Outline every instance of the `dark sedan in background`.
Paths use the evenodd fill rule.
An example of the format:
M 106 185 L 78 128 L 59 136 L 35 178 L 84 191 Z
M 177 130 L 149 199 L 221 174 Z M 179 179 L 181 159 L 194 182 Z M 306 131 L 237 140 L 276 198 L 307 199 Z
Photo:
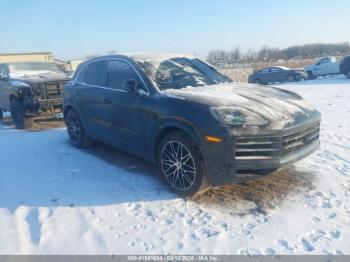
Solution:
M 288 67 L 274 66 L 276 67 L 271 67 L 265 68 L 255 72 L 251 75 L 249 76 L 248 81 L 249 83 L 262 84 L 266 84 L 278 82 L 284 82 L 286 81 L 291 82 L 304 80 L 307 76 L 305 72 L 302 70 L 294 69 L 286 68 Z

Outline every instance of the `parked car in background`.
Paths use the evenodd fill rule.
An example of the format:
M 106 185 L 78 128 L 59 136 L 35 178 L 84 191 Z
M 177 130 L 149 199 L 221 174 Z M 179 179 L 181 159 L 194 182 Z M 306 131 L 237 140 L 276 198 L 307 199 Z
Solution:
M 320 113 L 314 109 L 297 94 L 276 88 L 239 83 L 235 83 L 208 64 L 194 57 L 181 55 L 146 55 L 94 57 L 79 66 L 73 79 L 64 88 L 64 116 L 70 141 L 75 147 L 82 148 L 88 146 L 93 139 L 107 143 L 150 161 L 158 164 L 162 176 L 171 188 L 182 196 L 190 196 L 210 185 L 219 185 L 242 182 L 260 178 L 280 168 L 291 164 L 314 152 L 319 147 Z
M 350 56 L 346 56 L 348 57 L 344 57 L 340 63 L 340 73 L 346 75 L 350 80 Z
M 270 67 L 262 69 L 253 73 L 253 74 L 248 77 L 248 82 L 250 83 L 261 84 L 265 84 L 279 82 L 283 82 L 287 81 L 289 82 L 298 81 L 302 80 L 306 78 L 306 74 L 303 70 L 295 69 L 291 69 L 286 67 L 278 66 L 273 66 L 275 67 Z
M 339 68 L 339 62 L 336 57 L 332 56 L 328 56 L 330 57 L 325 57 L 320 59 L 315 63 L 305 67 L 305 69 L 304 69 L 307 74 L 309 79 L 313 79 L 319 76 L 323 76 L 330 75 L 338 74 L 340 73 Z
M 13 122 L 17 129 L 29 128 L 32 123 L 32 117 L 46 113 L 53 115 L 62 111 L 62 94 L 63 88 L 69 79 L 67 77 L 65 73 L 57 64 L 50 62 L 18 62 L 14 63 L 4 63 L 0 64 L 0 118 L 3 118 L 3 111 L 10 111 Z

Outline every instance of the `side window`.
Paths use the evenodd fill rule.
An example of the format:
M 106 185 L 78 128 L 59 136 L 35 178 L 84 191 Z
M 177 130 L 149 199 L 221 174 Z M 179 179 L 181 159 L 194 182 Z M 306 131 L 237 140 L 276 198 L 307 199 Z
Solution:
M 124 89 L 124 85 L 125 81 L 130 80 L 135 80 L 139 81 L 140 86 L 142 84 L 141 83 L 138 75 L 133 67 L 128 63 L 123 61 L 117 60 L 113 61 L 110 61 L 108 67 L 108 87 L 115 89 Z
M 83 64 L 80 64 L 77 69 L 75 75 L 76 73 L 76 81 L 80 82 L 84 82 L 85 76 L 86 71 L 87 67 L 82 65 Z
M 271 72 L 270 71 L 270 68 L 265 68 L 267 69 L 263 69 L 262 71 L 259 71 L 264 74 L 267 73 Z
M 327 59 L 322 59 L 316 64 L 319 65 L 323 64 L 327 62 Z
M 272 68 L 271 67 L 270 72 L 275 73 L 277 73 L 281 71 L 281 69 L 277 68 Z
M 92 85 L 104 87 L 105 86 L 107 86 L 107 62 L 105 61 L 97 61 L 92 63 L 91 63 L 86 70 L 85 75 L 85 83 Z

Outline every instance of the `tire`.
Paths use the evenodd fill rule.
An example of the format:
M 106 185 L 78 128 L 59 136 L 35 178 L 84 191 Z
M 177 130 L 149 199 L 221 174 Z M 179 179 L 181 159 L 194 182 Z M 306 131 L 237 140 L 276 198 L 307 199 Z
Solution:
M 286 79 L 287 79 L 288 82 L 295 82 L 296 80 L 296 76 L 294 75 L 288 75 Z
M 254 84 L 262 84 L 261 80 L 259 79 L 255 79 L 254 82 Z
M 206 170 L 205 166 L 200 153 L 198 149 L 192 141 L 191 139 L 181 132 L 173 132 L 163 138 L 159 146 L 157 156 L 159 168 L 162 176 L 172 190 L 182 197 L 188 197 L 192 196 L 208 187 L 207 183 Z
M 89 138 L 88 138 L 83 127 L 81 123 L 81 121 L 77 113 L 72 109 L 70 109 L 67 113 L 65 118 L 65 122 L 67 127 L 67 131 L 70 141 L 71 144 L 76 147 L 81 149 L 86 148 L 92 145 L 93 141 Z
M 312 72 L 313 71 L 307 71 L 307 79 L 311 80 L 314 79 L 315 79 L 315 77 Z
M 10 103 L 10 109 L 12 121 L 16 128 L 19 129 L 27 129 L 31 127 L 33 123 L 33 119 L 29 118 L 26 117 L 24 107 L 22 103 L 16 99 L 12 99 Z

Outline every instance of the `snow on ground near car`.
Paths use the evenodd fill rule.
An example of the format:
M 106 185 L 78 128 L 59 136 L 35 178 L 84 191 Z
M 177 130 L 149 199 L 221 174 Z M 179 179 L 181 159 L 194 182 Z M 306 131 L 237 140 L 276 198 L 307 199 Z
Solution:
M 104 145 L 98 145 L 88 150 L 82 151 L 69 146 L 65 129 L 32 132 L 16 131 L 0 123 L 0 254 L 206 254 L 350 254 L 350 155 L 350 80 L 341 77 L 278 85 L 283 88 L 297 92 L 309 100 L 323 115 L 321 136 L 322 146 L 318 152 L 290 167 L 258 181 L 239 185 L 232 185 L 213 189 L 192 199 L 184 200 L 170 192 L 158 177 L 157 169 L 148 163 Z

